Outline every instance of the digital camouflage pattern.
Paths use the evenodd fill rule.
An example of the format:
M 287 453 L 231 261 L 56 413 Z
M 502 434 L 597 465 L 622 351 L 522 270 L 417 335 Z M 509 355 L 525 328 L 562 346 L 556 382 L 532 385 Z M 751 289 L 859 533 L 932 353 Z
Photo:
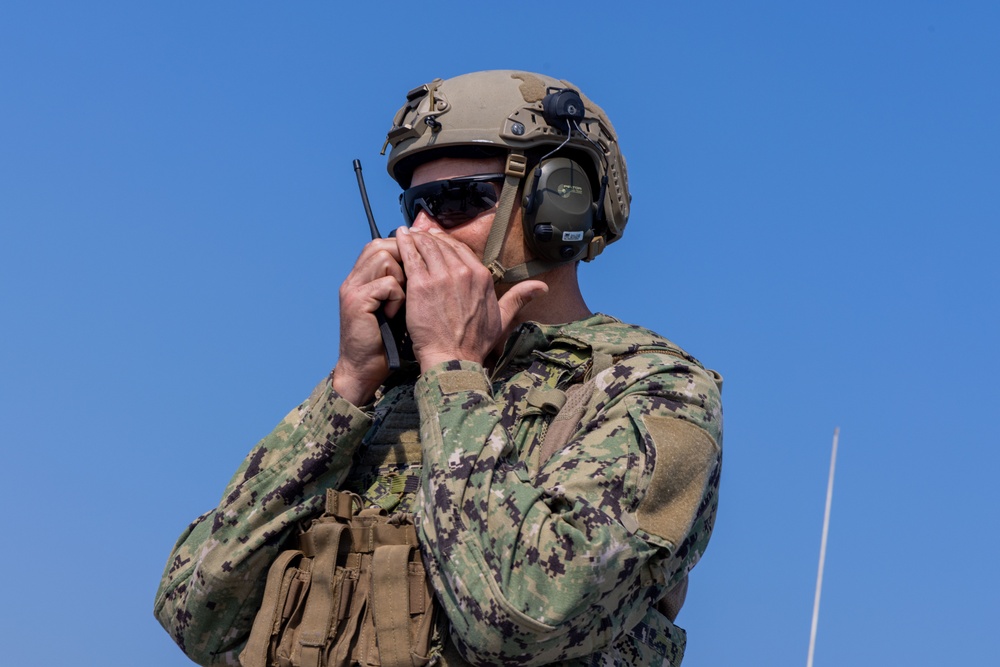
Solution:
M 267 568 L 304 519 L 320 514 L 326 488 L 345 488 L 390 511 L 414 511 L 425 563 L 450 623 L 447 640 L 435 648 L 443 664 L 591 665 L 680 665 L 686 635 L 654 606 L 692 568 L 705 550 L 715 519 L 723 424 L 716 377 L 669 342 L 645 330 L 597 315 L 561 327 L 524 323 L 511 338 L 490 379 L 479 364 L 455 361 L 441 364 L 421 376 L 398 374 L 367 413 L 340 398 L 326 381 L 250 453 L 226 489 L 219 507 L 197 519 L 181 536 L 167 565 L 154 608 L 158 619 L 191 658 L 202 665 L 236 665 L 261 599 Z M 710 449 L 692 468 L 697 500 L 682 512 L 668 506 L 669 525 L 683 528 L 674 535 L 644 509 L 653 497 L 663 498 L 663 461 L 675 459 L 656 424 L 681 424 Z M 544 397 L 589 378 L 597 357 L 611 358 L 607 368 L 596 374 L 594 393 L 577 433 L 549 459 L 542 462 L 541 445 L 555 409 Z

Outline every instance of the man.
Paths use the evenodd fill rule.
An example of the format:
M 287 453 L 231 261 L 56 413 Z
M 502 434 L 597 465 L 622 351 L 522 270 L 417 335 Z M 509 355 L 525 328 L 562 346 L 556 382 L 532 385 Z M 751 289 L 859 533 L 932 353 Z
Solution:
M 421 559 L 440 610 L 427 657 L 403 650 L 403 664 L 546 665 L 680 665 L 685 632 L 673 624 L 687 588 L 687 574 L 703 553 L 714 523 L 721 456 L 720 378 L 661 336 L 589 311 L 577 282 L 577 262 L 592 259 L 623 234 L 629 207 L 627 176 L 613 128 L 603 111 L 566 82 L 526 72 L 492 71 L 434 81 L 410 92 L 388 135 L 390 173 L 405 190 L 400 199 L 407 226 L 366 246 L 340 289 L 340 351 L 331 376 L 248 455 L 215 509 L 196 520 L 180 538 L 168 563 L 154 609 L 162 624 L 196 663 L 236 665 L 254 628 L 244 659 L 249 664 L 343 664 L 360 659 L 330 649 L 338 633 L 359 632 L 361 622 L 335 620 L 373 615 L 374 637 L 349 638 L 347 651 L 370 644 L 367 663 L 395 664 L 394 637 L 379 630 L 378 593 L 350 598 L 345 583 L 334 588 L 343 614 L 324 621 L 320 638 L 281 633 L 311 614 L 308 601 L 273 602 L 292 586 L 280 572 L 264 593 L 267 569 L 310 539 L 299 534 L 322 510 L 327 489 L 351 490 L 363 505 L 414 523 Z M 381 307 L 388 318 L 404 318 L 414 359 L 390 371 L 376 315 Z M 317 575 L 318 557 L 291 576 L 307 583 Z M 346 570 L 343 546 L 333 548 L 338 574 Z M 313 581 L 309 596 L 332 590 Z M 370 577 L 383 575 L 376 559 Z

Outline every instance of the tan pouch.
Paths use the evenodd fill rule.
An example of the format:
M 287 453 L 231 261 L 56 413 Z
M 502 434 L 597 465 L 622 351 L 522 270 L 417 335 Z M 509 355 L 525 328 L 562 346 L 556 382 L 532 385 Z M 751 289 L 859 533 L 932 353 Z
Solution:
M 299 548 L 282 552 L 269 569 L 262 606 L 255 619 L 247 645 L 239 657 L 244 667 L 345 667 L 356 664 L 378 667 L 421 667 L 428 663 L 436 606 L 422 562 L 412 521 L 407 515 L 386 516 L 382 510 L 362 510 L 359 496 L 345 492 L 327 491 L 326 512 L 299 537 Z

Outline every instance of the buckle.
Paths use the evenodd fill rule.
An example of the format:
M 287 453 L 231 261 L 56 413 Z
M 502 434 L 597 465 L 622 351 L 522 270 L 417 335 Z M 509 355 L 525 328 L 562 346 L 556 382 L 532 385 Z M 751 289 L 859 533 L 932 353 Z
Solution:
M 497 261 L 493 261 L 486 267 L 492 275 L 493 282 L 496 283 L 503 279 L 506 269 Z
M 520 153 L 513 152 L 508 155 L 505 168 L 505 172 L 507 176 L 514 176 L 520 179 L 526 175 L 527 167 L 527 160 L 525 155 Z

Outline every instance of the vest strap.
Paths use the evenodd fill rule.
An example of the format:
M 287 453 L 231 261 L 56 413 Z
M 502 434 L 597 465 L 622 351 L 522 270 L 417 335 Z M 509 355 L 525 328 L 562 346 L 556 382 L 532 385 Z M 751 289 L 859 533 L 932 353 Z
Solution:
M 324 649 L 328 641 L 334 612 L 334 579 L 341 538 L 347 525 L 337 522 L 317 522 L 310 530 L 317 553 L 313 570 L 309 596 L 303 615 L 298 647 L 299 659 L 295 660 L 293 651 L 293 662 L 304 667 L 321 667 L 323 659 Z M 340 604 L 337 598 L 337 611 L 339 616 Z
M 408 562 L 413 547 L 406 545 L 380 545 L 372 555 L 372 594 L 375 630 L 378 641 L 379 661 L 382 667 L 414 667 L 410 649 L 409 620 L 410 604 L 400 604 L 404 597 L 409 598 L 410 587 L 408 573 Z

